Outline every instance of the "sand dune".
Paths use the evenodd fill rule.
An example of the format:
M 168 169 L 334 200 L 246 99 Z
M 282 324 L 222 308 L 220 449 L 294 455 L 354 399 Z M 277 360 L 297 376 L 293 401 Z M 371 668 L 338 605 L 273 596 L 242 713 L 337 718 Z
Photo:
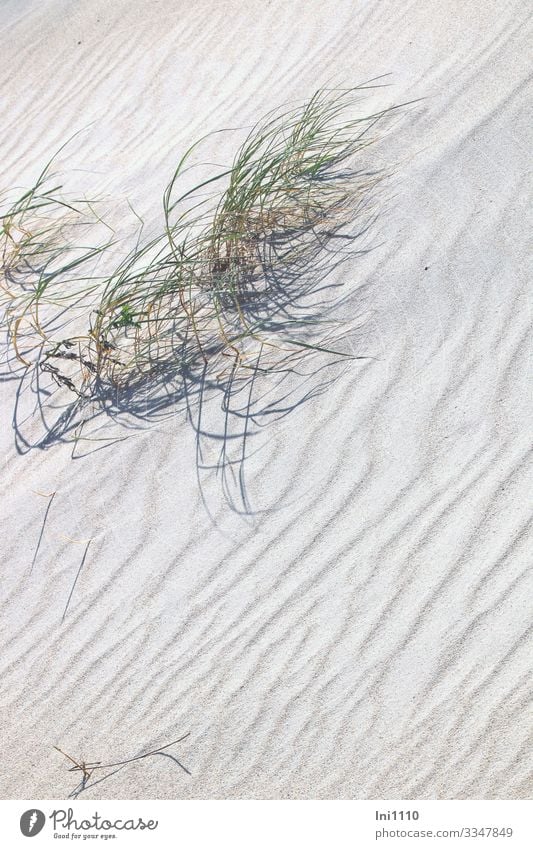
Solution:
M 359 254 L 341 267 L 337 278 L 353 293 L 352 350 L 367 358 L 280 387 L 275 381 L 259 385 L 244 449 L 241 418 L 223 413 L 219 398 L 207 399 L 199 436 L 181 408 L 108 448 L 80 442 L 75 453 L 59 431 L 50 437 L 54 410 L 39 418 L 28 382 L 1 382 L 2 532 L 2 798 L 56 798 L 68 795 L 76 784 L 53 745 L 85 760 L 122 760 L 191 733 L 173 752 L 192 775 L 165 757 L 147 758 L 86 789 L 84 798 L 522 798 L 531 792 L 528 758 L 531 605 L 530 444 L 531 399 L 526 382 L 531 317 L 527 283 L 528 51 L 532 30 L 525 3 L 347 0 L 182 2 L 6 0 L 0 6 L 2 102 L 1 185 L 27 185 L 66 139 L 85 127 L 59 157 L 70 190 L 116 198 L 115 221 L 127 197 L 152 229 L 161 224 L 161 195 L 181 153 L 200 135 L 222 127 L 247 127 L 275 106 L 307 97 L 322 83 L 355 84 L 390 71 L 390 86 L 372 95 L 377 108 L 424 97 L 401 114 L 375 150 L 376 162 L 394 171 L 379 201 L 380 213 Z M 221 163 L 231 161 L 239 129 L 207 143 L 206 155 Z M 225 432 L 230 465 L 217 471 Z

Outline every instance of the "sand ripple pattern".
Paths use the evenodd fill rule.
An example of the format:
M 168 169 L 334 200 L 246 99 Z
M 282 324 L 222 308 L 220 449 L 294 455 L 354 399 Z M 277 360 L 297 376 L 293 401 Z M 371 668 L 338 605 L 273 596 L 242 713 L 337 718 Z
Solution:
M 421 96 L 428 98 L 404 116 L 378 154 L 398 168 L 366 251 L 338 272 L 357 292 L 364 320 L 352 339 L 357 352 L 375 356 L 338 371 L 328 385 L 286 414 L 276 410 L 276 387 L 258 387 L 273 411 L 269 424 L 250 426 L 243 465 L 250 511 L 241 510 L 239 483 L 216 472 L 221 440 L 199 440 L 181 413 L 108 449 L 73 459 L 68 444 L 17 453 L 12 427 L 16 382 L 2 382 L 2 648 L 1 657 L 3 757 L 1 797 L 59 798 L 74 788 L 54 745 L 89 760 L 120 760 L 192 732 L 176 753 L 192 774 L 190 778 L 166 757 L 143 760 L 85 792 L 87 798 L 213 797 L 355 798 L 519 798 L 531 794 L 528 748 L 531 668 L 531 399 L 526 378 L 530 348 L 531 307 L 526 276 L 527 173 L 530 24 L 524 2 L 333 0 L 185 2 L 10 0 L 1 4 L 2 186 L 24 185 L 72 132 L 93 123 L 62 156 L 72 186 L 128 198 L 150 222 L 160 215 L 160 195 L 181 151 L 205 131 L 249 124 L 280 102 L 302 99 L 323 82 L 355 83 L 391 70 L 395 85 L 378 96 L 380 105 Z M 214 161 L 227 162 L 235 146 L 231 135 L 220 136 L 210 152 Z M 220 406 L 205 404 L 205 431 L 223 435 Z M 28 390 L 17 401 L 31 412 Z M 40 423 L 26 431 L 38 443 Z M 87 559 L 77 575 L 88 539 Z

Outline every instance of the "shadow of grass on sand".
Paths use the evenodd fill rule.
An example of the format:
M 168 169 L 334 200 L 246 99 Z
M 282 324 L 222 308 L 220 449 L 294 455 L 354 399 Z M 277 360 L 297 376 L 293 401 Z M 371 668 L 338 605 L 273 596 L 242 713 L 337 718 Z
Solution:
M 108 277 L 98 278 L 90 270 L 112 243 L 64 252 L 56 245 L 53 217 L 41 228 L 29 229 L 33 215 L 54 212 L 85 219 L 86 207 L 56 199 L 53 188 L 47 189 L 48 165 L 35 185 L 3 217 L 5 290 L 8 297 L 6 367 L 1 379 L 18 381 L 12 425 L 19 453 L 71 442 L 73 458 L 81 458 L 179 416 L 194 429 L 199 486 L 204 474 L 219 473 L 225 498 L 235 511 L 252 512 L 245 481 L 245 466 L 258 436 L 297 408 L 324 393 L 351 360 L 370 358 L 354 354 L 354 328 L 364 287 L 344 287 L 342 265 L 368 251 L 368 235 L 375 220 L 375 200 L 383 175 L 353 164 L 375 139 L 369 132 L 393 110 L 342 121 L 341 116 L 367 86 L 347 91 L 319 91 L 304 106 L 268 115 L 250 132 L 230 167 L 175 198 L 175 187 L 194 146 L 182 158 L 163 196 L 165 233 L 141 247 L 141 233 L 133 250 Z M 205 186 L 223 181 L 223 193 L 204 197 Z M 88 323 L 88 329 L 72 332 L 73 313 Z

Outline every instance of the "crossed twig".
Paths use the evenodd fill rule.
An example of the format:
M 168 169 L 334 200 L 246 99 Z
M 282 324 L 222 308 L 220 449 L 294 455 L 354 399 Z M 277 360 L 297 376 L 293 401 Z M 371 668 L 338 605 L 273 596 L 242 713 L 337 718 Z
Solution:
M 127 765 L 131 763 L 153 755 L 163 754 L 165 750 L 187 738 L 190 732 L 177 739 L 177 740 L 149 752 L 118 762 L 104 764 L 100 761 L 94 762 L 78 761 L 58 747 L 54 745 L 54 748 L 75 765 L 69 768 L 70 773 L 78 771 L 82 773 L 82 778 L 80 783 L 76 789 L 70 794 L 69 798 L 77 798 L 88 786 L 88 782 L 95 771 L 119 767 L 98 780 L 102 781 Z M 166 755 L 173 760 L 189 775 L 192 773 L 172 755 Z

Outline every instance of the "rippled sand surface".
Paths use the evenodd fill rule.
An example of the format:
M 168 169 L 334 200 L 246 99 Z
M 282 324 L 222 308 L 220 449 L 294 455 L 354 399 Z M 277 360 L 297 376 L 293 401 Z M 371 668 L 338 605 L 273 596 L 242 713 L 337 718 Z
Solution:
M 0 6 L 2 129 L 0 140 L 1 186 L 27 185 L 65 140 L 84 127 L 58 160 L 72 189 L 118 199 L 128 198 L 153 229 L 161 223 L 161 194 L 182 152 L 201 134 L 224 127 L 248 127 L 275 106 L 309 97 L 318 84 L 353 85 L 389 71 L 391 85 L 372 96 L 379 106 L 425 97 L 404 112 L 375 150 L 378 162 L 394 170 L 361 253 L 338 270 L 360 318 L 351 342 L 358 354 L 373 357 L 287 387 L 256 385 L 256 409 L 271 412 L 248 422 L 246 440 L 237 410 L 226 416 L 218 398 L 207 400 L 200 435 L 180 409 L 108 448 L 80 442 L 76 453 L 54 428 L 53 412 L 32 415 L 32 393 L 14 380 L 1 382 L 2 522 L 2 797 L 63 798 L 76 784 L 54 746 L 85 760 L 119 761 L 191 734 L 171 751 L 191 774 L 166 757 L 147 758 L 86 789 L 85 798 L 418 798 L 521 798 L 531 793 L 528 757 L 531 605 L 530 444 L 531 401 L 527 381 L 531 318 L 526 247 L 528 152 L 531 148 L 527 56 L 532 44 L 527 4 L 520 1 L 272 0 L 241 2 L 6 0 Z M 231 162 L 239 130 L 213 141 L 208 154 L 218 163 Z M 231 462 L 220 468 L 223 445 Z

